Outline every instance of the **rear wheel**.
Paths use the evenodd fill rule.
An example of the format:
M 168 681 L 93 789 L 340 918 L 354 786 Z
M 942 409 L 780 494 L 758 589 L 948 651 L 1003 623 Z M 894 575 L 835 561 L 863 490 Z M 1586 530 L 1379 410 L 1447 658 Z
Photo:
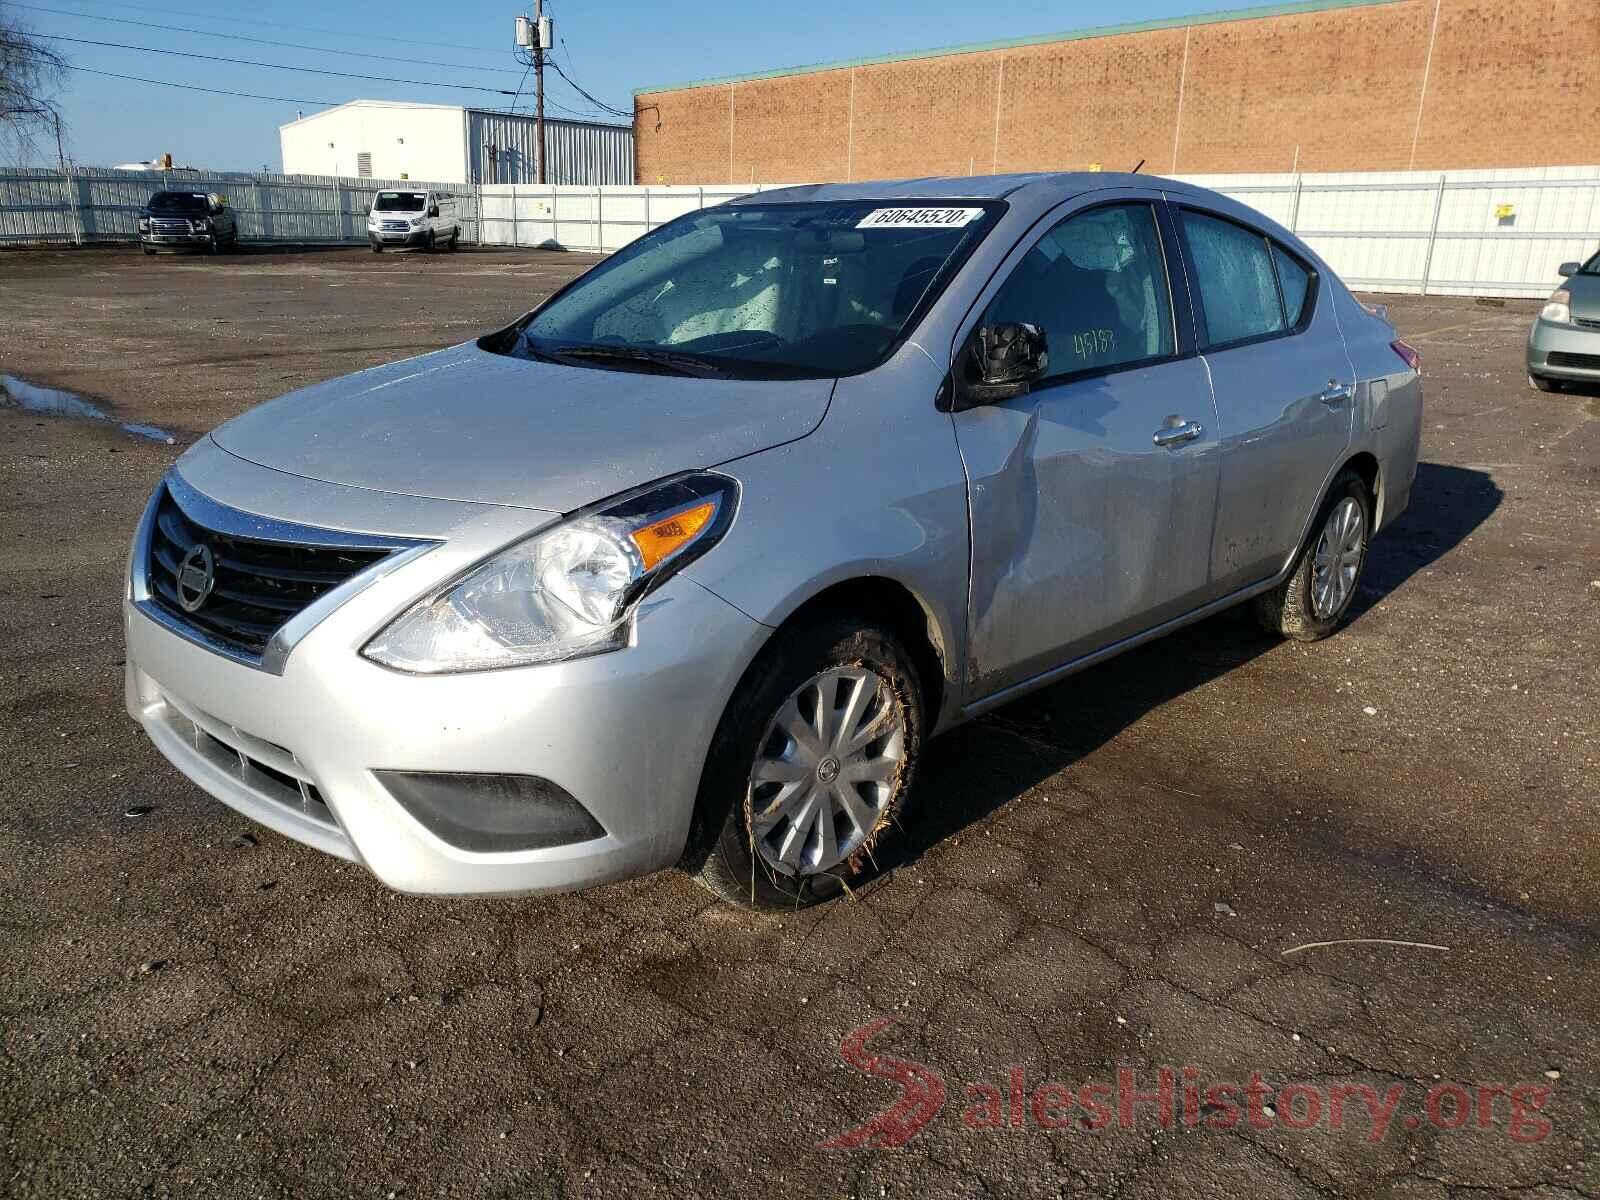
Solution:
M 1348 469 L 1336 477 L 1286 582 L 1256 599 L 1256 614 L 1266 629 L 1300 641 L 1317 641 L 1333 633 L 1353 601 L 1365 561 L 1372 523 L 1373 504 L 1364 480 Z
M 1529 384 L 1538 391 L 1549 393 L 1559 393 L 1566 389 L 1561 381 L 1530 373 L 1528 375 Z
M 702 861 L 685 860 L 708 888 L 729 901 L 757 908 L 793 908 L 826 901 L 877 873 L 872 850 L 898 820 L 913 780 L 924 720 L 922 688 L 910 656 L 890 631 L 840 614 L 779 633 L 749 669 L 724 714 L 706 761 L 697 807 Z

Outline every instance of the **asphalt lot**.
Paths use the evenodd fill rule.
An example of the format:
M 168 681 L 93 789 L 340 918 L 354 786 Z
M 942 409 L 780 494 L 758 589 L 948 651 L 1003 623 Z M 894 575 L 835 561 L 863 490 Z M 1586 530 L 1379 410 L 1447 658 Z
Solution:
M 1275 642 L 1232 615 L 1210 621 L 1001 710 L 934 743 L 894 871 L 862 895 L 824 910 L 766 918 L 726 909 L 677 872 L 542 902 L 432 901 L 392 895 L 359 870 L 251 826 L 169 769 L 123 713 L 119 602 L 127 539 L 145 498 L 184 444 L 224 418 L 292 387 L 463 339 L 521 314 L 591 259 L 541 252 L 421 256 L 335 251 L 153 260 L 120 250 L 0 254 L 0 372 L 79 393 L 116 417 L 169 429 L 176 445 L 130 436 L 113 424 L 0 409 L 0 1026 L 0 1193 L 17 1196 L 1050 1195 L 1426 1198 L 1600 1195 L 1600 398 L 1531 392 L 1520 359 L 1533 303 L 1388 298 L 1427 369 L 1423 463 L 1409 512 L 1375 543 L 1353 622 L 1317 646 Z M 1034 1113 L 1041 1083 L 1116 1085 L 1119 1065 L 1152 1092 L 1163 1064 L 1199 1080 L 1314 1089 L 1223 1128 L 1220 1103 L 1161 1128 L 1156 1103 L 1136 1105 L 1132 1127 L 1085 1128 L 1082 1102 Z M 898 1074 L 930 1118 L 904 1145 L 822 1148 L 899 1097 Z M 1331 1128 L 1336 1088 L 1398 1098 L 1383 1137 L 1360 1100 Z M 887 1017 L 867 1048 L 922 1067 L 841 1058 L 842 1037 Z M 1427 945 L 1298 946 L 1361 937 Z

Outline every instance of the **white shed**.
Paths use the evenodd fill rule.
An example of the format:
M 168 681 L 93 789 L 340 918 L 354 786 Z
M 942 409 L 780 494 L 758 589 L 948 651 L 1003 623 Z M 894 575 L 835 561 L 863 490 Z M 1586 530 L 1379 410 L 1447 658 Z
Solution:
M 537 180 L 532 116 L 457 106 L 378 100 L 354 100 L 279 126 L 284 173 L 452 183 L 531 183 Z M 547 118 L 544 124 L 548 182 L 567 184 L 633 184 L 633 143 L 631 126 Z

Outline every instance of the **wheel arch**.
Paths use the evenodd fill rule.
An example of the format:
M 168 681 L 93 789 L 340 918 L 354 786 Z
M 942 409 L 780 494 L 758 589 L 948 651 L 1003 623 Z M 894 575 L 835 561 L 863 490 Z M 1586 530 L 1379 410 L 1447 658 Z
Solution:
M 912 657 L 924 692 L 926 714 L 929 730 L 937 726 L 952 692 L 952 664 L 950 643 L 933 608 L 904 582 L 885 575 L 859 574 L 829 583 L 794 605 L 773 632 L 772 638 L 797 624 L 818 619 L 825 614 L 848 613 L 879 621 L 899 637 Z
M 1361 478 L 1367 489 L 1373 508 L 1373 527 L 1377 528 L 1382 525 L 1383 483 L 1381 467 L 1378 458 L 1370 451 L 1364 450 L 1350 456 L 1333 475 L 1335 479 L 1342 470 L 1351 470 Z
M 1304 517 L 1300 536 L 1291 549 L 1274 581 L 1281 582 L 1289 574 L 1307 540 L 1311 536 L 1317 516 L 1340 475 L 1347 470 L 1354 472 L 1364 483 L 1373 507 L 1373 531 L 1381 526 L 1383 491 L 1383 479 L 1379 460 L 1368 450 L 1363 449 L 1349 454 L 1330 470 L 1319 489 L 1314 502 Z

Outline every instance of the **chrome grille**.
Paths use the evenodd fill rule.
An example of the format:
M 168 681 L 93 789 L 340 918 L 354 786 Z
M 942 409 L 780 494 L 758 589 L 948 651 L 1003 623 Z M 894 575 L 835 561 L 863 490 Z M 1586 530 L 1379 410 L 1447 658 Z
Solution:
M 1600 330 L 1600 319 L 1576 317 L 1573 322 L 1580 327 L 1590 329 Z
M 392 548 L 367 548 L 279 542 L 225 533 L 207 527 L 181 508 L 169 486 L 163 484 L 151 527 L 147 577 L 152 601 L 170 617 L 250 657 L 258 659 L 277 630 L 321 596 L 390 553 Z M 178 578 L 185 558 L 198 546 L 209 547 L 214 565 L 214 584 L 197 609 L 188 612 L 179 601 Z
M 381 226 L 382 230 L 388 232 L 406 232 L 409 228 L 409 223 L 406 221 L 390 220 L 383 220 Z
M 162 234 L 187 234 L 191 232 L 190 224 L 187 219 L 177 218 L 162 218 L 156 217 L 150 219 L 150 228 L 153 233 Z

